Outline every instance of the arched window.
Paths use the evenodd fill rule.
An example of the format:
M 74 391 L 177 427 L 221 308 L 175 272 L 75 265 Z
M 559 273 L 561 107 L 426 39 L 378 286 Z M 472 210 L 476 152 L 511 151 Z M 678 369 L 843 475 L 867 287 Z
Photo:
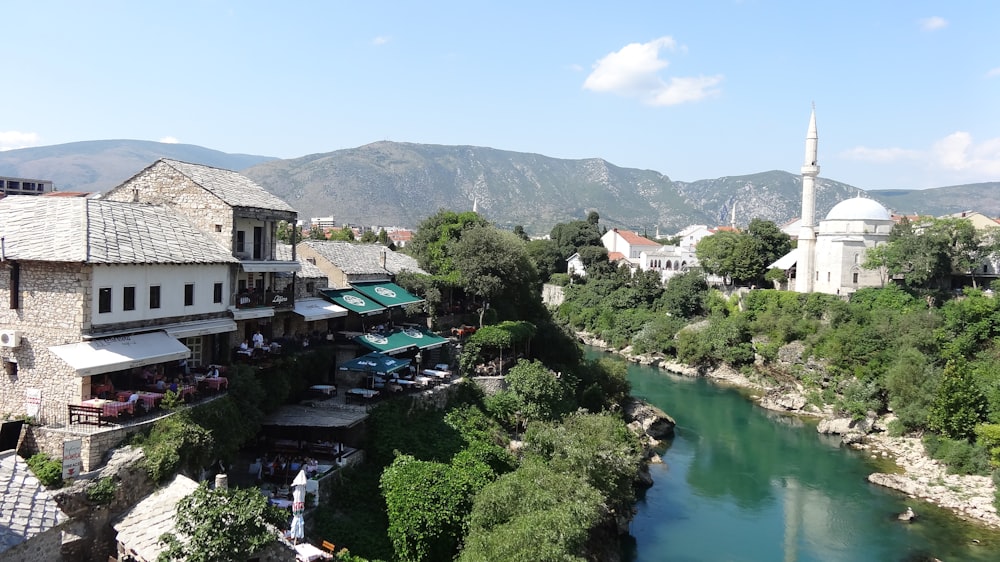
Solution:
M 859 262 L 859 253 L 855 253 L 854 256 L 854 263 L 856 266 Z

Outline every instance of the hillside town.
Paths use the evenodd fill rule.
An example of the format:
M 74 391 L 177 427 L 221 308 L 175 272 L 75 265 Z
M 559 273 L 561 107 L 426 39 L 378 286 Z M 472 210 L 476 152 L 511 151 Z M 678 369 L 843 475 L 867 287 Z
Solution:
M 362 461 L 365 425 L 374 403 L 407 395 L 432 403 L 444 400 L 461 379 L 462 342 L 477 328 L 458 321 L 473 306 L 459 295 L 433 323 L 422 296 L 401 287 L 400 276 L 428 274 L 404 250 L 414 233 L 402 227 L 338 228 L 332 216 L 300 222 L 297 210 L 238 172 L 162 158 L 104 194 L 61 192 L 44 180 L 0 177 L 0 301 L 8 303 L 0 313 L 0 414 L 4 415 L 0 476 L 3 491 L 0 557 L 24 560 L 93 559 L 101 544 L 114 544 L 115 559 L 152 562 L 163 552 L 162 534 L 173 532 L 178 502 L 196 492 L 199 482 L 179 474 L 160 489 L 139 484 L 116 514 L 97 514 L 39 483 L 24 460 L 40 453 L 59 461 L 64 481 L 87 487 L 121 461 L 115 449 L 164 418 L 233 393 L 229 371 L 241 365 L 264 370 L 305 350 L 324 349 L 323 362 L 312 365 L 299 395 L 266 418 L 251 457 L 240 456 L 240 464 L 202 472 L 217 488 L 245 479 L 274 505 L 293 511 L 292 528 L 275 528 L 272 542 L 255 554 L 259 560 L 310 560 L 333 557 L 336 538 L 315 545 L 301 538 L 305 494 L 315 505 L 331 501 L 329 486 L 341 469 Z M 816 221 L 814 181 L 819 172 L 815 113 L 807 133 L 801 216 L 779 227 L 797 246 L 768 266 L 777 289 L 848 297 L 857 290 L 886 286 L 888 273 L 866 265 L 868 253 L 888 242 L 893 226 L 905 221 L 919 227 L 924 217 L 896 215 L 871 198 L 859 197 L 841 201 L 821 220 Z M 672 235 L 648 237 L 622 228 L 609 228 L 599 237 L 609 263 L 620 271 L 653 272 L 661 286 L 682 274 L 701 270 L 698 246 L 719 233 L 740 233 L 736 225 L 692 225 Z M 999 275 L 996 255 L 988 255 L 969 272 L 955 272 L 958 287 L 977 277 L 985 285 Z M 997 221 L 972 210 L 945 218 L 967 221 L 985 237 L 1000 225 Z M 586 261 L 579 251 L 565 259 L 566 274 L 581 279 L 587 277 Z M 726 287 L 734 280 L 709 272 L 708 283 Z

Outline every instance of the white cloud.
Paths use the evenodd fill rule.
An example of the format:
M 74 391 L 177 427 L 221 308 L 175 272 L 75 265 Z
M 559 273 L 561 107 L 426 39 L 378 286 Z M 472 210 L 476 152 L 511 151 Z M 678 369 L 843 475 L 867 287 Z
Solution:
M 724 79 L 721 75 L 706 77 L 671 77 L 666 81 L 659 73 L 669 66 L 669 61 L 660 57 L 661 50 L 675 51 L 681 49 L 673 38 L 665 36 L 646 43 L 631 43 L 597 61 L 583 85 L 584 89 L 596 92 L 606 92 L 628 97 L 635 97 L 650 105 L 673 105 L 698 100 L 718 94 L 719 90 L 715 88 Z
M 923 31 L 933 31 L 941 29 L 948 25 L 948 21 L 941 17 L 937 16 L 930 17 L 920 20 L 920 26 Z
M 169 144 L 177 144 L 181 142 L 175 137 L 171 136 L 167 136 L 160 139 L 159 138 L 159 142 Z
M 390 42 L 391 38 L 387 36 L 376 36 L 372 41 L 372 45 L 379 46 L 384 45 Z
M 36 133 L 31 132 L 9 131 L 0 131 L 0 151 L 3 151 L 36 146 L 40 144 L 40 136 Z
M 989 70 L 986 74 L 986 78 L 991 78 L 1000 76 L 1000 67 L 996 67 L 994 68 Z
M 1000 138 L 988 139 L 977 144 L 969 133 L 960 131 L 949 135 L 934 144 L 931 150 L 931 155 L 935 164 L 943 169 L 967 173 L 971 175 L 1000 175 Z
M 872 148 L 860 146 L 842 152 L 840 155 L 846 159 L 882 163 L 895 162 L 903 160 L 912 160 L 922 157 L 921 151 L 898 148 Z
M 986 140 L 976 143 L 969 132 L 957 131 L 935 142 L 929 149 L 921 150 L 897 148 L 882 148 L 856 147 L 843 152 L 839 155 L 846 159 L 864 161 L 879 164 L 897 164 L 903 162 L 911 162 L 904 165 L 922 167 L 924 171 L 937 174 L 945 171 L 954 183 L 968 182 L 996 181 L 1000 180 L 1000 137 Z

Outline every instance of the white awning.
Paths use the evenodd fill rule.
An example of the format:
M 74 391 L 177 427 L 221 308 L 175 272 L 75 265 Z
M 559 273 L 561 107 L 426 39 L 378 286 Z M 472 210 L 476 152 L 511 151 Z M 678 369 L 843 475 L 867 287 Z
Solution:
M 275 313 L 274 309 L 269 307 L 259 307 L 255 308 L 248 308 L 240 309 L 230 308 L 234 319 L 238 321 L 243 320 L 260 318 L 273 317 Z
M 296 272 L 301 270 L 301 264 L 297 261 L 287 261 L 268 260 L 264 261 L 241 261 L 240 265 L 244 272 L 271 272 L 275 273 L 284 272 Z
M 226 318 L 214 319 L 181 323 L 170 326 L 165 326 L 164 331 L 169 335 L 179 339 L 221 333 L 233 332 L 237 330 L 237 325 L 232 319 Z
M 74 368 L 78 376 L 88 376 L 133 368 L 146 365 L 168 362 L 190 357 L 191 351 L 175 338 L 162 331 L 112 337 L 49 347 L 50 351 Z
M 347 309 L 323 299 L 317 298 L 304 298 L 306 299 L 297 300 L 294 305 L 294 312 L 302 316 L 307 321 L 312 321 L 345 316 L 349 313 Z
M 769 269 L 778 269 L 786 271 L 788 270 L 797 263 L 798 255 L 798 248 L 792 250 L 787 254 L 768 266 Z

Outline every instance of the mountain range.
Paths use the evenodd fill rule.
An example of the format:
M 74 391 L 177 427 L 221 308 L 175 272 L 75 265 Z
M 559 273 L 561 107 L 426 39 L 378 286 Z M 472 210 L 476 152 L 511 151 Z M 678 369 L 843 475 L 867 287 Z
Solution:
M 474 209 L 501 227 L 523 226 L 530 235 L 547 234 L 556 223 L 585 218 L 589 211 L 596 210 L 606 226 L 627 228 L 651 235 L 658 230 L 666 236 L 690 224 L 745 226 L 753 218 L 772 220 L 780 225 L 800 215 L 801 176 L 781 170 L 687 182 L 675 181 L 658 171 L 619 167 L 599 158 L 571 160 L 483 147 L 377 142 L 359 147 L 289 159 L 225 153 L 198 146 L 129 140 L 82 141 L 78 142 L 0 152 L 0 175 L 53 181 L 59 191 L 105 192 L 162 157 L 239 171 L 296 208 L 301 219 L 331 216 L 340 224 L 416 227 L 422 220 L 441 209 L 461 211 Z M 920 190 L 873 190 L 865 193 L 895 213 L 940 215 L 970 210 L 1000 217 L 1000 181 Z M 817 179 L 817 217 L 823 217 L 837 202 L 866 192 L 853 186 L 823 177 Z

